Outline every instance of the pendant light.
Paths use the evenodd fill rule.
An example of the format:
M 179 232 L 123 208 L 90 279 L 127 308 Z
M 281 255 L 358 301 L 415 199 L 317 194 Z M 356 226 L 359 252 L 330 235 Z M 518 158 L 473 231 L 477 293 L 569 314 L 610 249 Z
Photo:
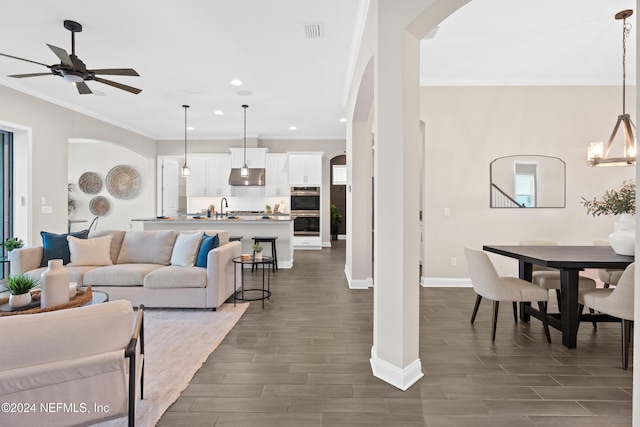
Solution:
M 244 177 L 248 177 L 249 175 L 249 169 L 247 165 L 246 158 L 246 111 L 248 107 L 248 105 L 242 105 L 242 107 L 244 111 L 244 129 L 243 140 L 244 158 L 243 156 L 244 161 L 243 165 L 241 169 L 241 176 Z
M 184 159 L 184 165 L 182 168 L 182 175 L 183 177 L 187 177 L 191 175 L 191 171 L 188 165 L 187 164 L 187 110 L 189 107 L 189 105 L 183 105 L 182 107 L 184 108 L 185 114 L 185 123 L 184 130 L 185 134 L 184 139 L 184 152 L 185 150 Z
M 636 143 L 633 131 L 634 125 L 629 114 L 626 113 L 625 105 L 626 97 L 626 41 L 632 25 L 626 23 L 626 19 L 633 14 L 633 10 L 625 10 L 615 14 L 615 19 L 619 20 L 623 20 L 623 40 L 622 44 L 623 48 L 622 73 L 623 78 L 622 115 L 619 115 L 615 126 L 606 146 L 601 142 L 594 142 L 589 144 L 588 149 L 588 166 L 624 166 L 636 164 Z M 608 156 L 615 137 L 621 124 L 623 129 L 625 146 L 624 151 L 624 157 L 610 158 Z

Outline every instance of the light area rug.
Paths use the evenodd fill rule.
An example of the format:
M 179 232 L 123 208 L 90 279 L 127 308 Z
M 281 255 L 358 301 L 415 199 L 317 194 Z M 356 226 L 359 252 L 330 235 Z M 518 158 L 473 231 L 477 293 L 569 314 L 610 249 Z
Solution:
M 144 399 L 137 401 L 135 418 L 137 427 L 147 427 L 154 426 L 162 415 L 186 387 L 196 372 L 239 320 L 248 307 L 250 303 L 238 303 L 236 307 L 232 304 L 224 304 L 215 311 L 186 309 L 148 309 L 144 312 L 145 356 L 144 387 Z M 102 427 L 115 427 L 128 426 L 126 417 L 94 425 Z

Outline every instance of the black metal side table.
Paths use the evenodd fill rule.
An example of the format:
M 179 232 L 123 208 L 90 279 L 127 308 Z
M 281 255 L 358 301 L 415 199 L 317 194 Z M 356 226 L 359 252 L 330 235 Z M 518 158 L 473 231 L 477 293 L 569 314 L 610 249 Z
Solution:
M 261 260 L 255 260 L 253 256 L 249 260 L 244 260 L 240 257 L 233 258 L 234 268 L 234 307 L 236 304 L 236 300 L 243 301 L 253 301 L 262 300 L 262 306 L 264 309 L 264 300 L 269 299 L 271 295 L 270 286 L 270 274 L 273 267 L 274 259 L 271 257 L 263 255 Z M 253 271 L 253 268 L 262 266 L 262 288 L 253 288 L 245 289 L 244 276 L 245 265 L 250 265 Z M 239 290 L 237 288 L 237 268 L 234 267 L 239 267 L 241 274 L 241 286 Z M 254 297 L 247 297 L 243 294 L 246 292 L 260 292 L 260 296 Z M 265 269 L 266 271 L 266 288 L 265 285 Z

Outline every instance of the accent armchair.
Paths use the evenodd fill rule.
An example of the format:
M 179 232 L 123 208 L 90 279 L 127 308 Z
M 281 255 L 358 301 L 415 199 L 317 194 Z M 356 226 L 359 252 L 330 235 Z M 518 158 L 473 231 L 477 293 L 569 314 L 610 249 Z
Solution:
M 143 306 L 139 308 L 135 322 L 132 304 L 124 299 L 100 304 L 36 314 L 15 315 L 0 318 L 0 327 L 2 331 L 2 350 L 0 354 L 0 399 L 8 410 L 1 414 L 1 424 L 15 426 L 34 426 L 38 425 L 50 427 L 76 425 L 89 425 L 97 422 L 128 416 L 129 427 L 135 424 L 136 391 L 139 383 L 139 397 L 142 398 L 142 389 L 144 357 Z

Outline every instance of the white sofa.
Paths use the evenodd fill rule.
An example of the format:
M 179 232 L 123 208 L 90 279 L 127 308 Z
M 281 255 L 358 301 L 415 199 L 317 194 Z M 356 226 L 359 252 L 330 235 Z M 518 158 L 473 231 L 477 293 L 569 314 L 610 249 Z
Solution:
M 71 282 L 77 282 L 79 286 L 92 285 L 92 290 L 107 292 L 110 300 L 127 299 L 135 306 L 142 304 L 147 307 L 203 308 L 216 309 L 234 293 L 234 266 L 232 259 L 241 254 L 241 242 L 229 242 L 229 232 L 221 230 L 203 230 L 196 232 L 179 232 L 170 230 L 150 231 L 101 230 L 90 234 L 88 239 L 70 240 L 71 262 L 63 267 L 69 271 Z M 184 238 L 194 234 L 203 235 L 211 236 L 218 235 L 220 246 L 208 252 L 206 256 L 206 268 L 193 266 L 176 252 L 185 251 Z M 43 246 L 15 249 L 11 254 L 11 274 L 25 273 L 38 277 L 48 267 L 40 267 L 43 256 Z M 101 250 L 98 238 L 109 239 L 104 236 L 111 236 L 110 246 Z M 98 252 L 107 250 L 109 254 L 99 257 Z M 78 245 L 77 253 L 74 258 L 74 245 Z M 81 253 L 83 246 L 88 253 Z
M 88 425 L 100 421 L 129 416 L 129 425 L 133 427 L 135 420 L 135 405 L 142 392 L 141 382 L 144 359 L 142 326 L 143 310 L 138 310 L 138 317 L 134 324 L 133 308 L 128 301 L 121 300 L 100 304 L 36 314 L 16 315 L 0 318 L 0 327 L 2 331 L 2 350 L 0 354 L 0 401 L 3 405 L 0 417 L 0 425 L 18 427 Z

